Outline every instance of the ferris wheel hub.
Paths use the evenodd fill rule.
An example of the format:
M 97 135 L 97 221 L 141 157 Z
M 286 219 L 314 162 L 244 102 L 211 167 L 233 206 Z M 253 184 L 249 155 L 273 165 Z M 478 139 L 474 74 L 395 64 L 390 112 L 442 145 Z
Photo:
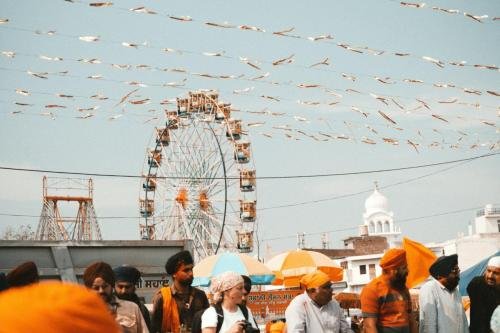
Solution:
M 182 188 L 180 189 L 179 189 L 178 193 L 175 199 L 184 209 L 186 208 L 188 201 L 188 192 L 186 188 Z

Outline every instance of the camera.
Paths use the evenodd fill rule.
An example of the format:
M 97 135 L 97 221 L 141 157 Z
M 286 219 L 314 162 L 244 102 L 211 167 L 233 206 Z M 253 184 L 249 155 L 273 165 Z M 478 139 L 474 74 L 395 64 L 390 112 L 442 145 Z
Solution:
M 242 328 L 243 326 L 243 331 L 246 333 L 257 333 L 261 332 L 259 330 L 254 328 L 250 322 L 246 320 L 245 320 L 241 322 Z

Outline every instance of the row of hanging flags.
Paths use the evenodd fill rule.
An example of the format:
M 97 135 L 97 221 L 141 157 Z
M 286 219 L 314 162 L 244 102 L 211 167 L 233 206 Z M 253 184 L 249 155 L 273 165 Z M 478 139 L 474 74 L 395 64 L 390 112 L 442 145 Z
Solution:
M 455 139 L 446 139 L 442 129 L 433 128 L 431 134 L 438 134 L 439 139 L 424 138 L 423 129 L 409 130 L 414 135 L 401 139 L 401 131 L 405 130 L 396 118 L 406 113 L 426 112 L 422 115 L 447 126 L 453 120 L 470 121 L 499 130 L 495 122 L 488 118 L 480 117 L 446 116 L 435 111 L 436 107 L 459 105 L 463 107 L 479 110 L 495 110 L 497 107 L 474 102 L 465 102 L 456 97 L 432 101 L 428 99 L 416 98 L 409 102 L 411 105 L 404 103 L 396 96 L 384 95 L 352 88 L 344 89 L 332 89 L 320 84 L 288 81 L 284 82 L 269 81 L 270 72 L 261 73 L 257 75 L 200 73 L 184 68 L 161 68 L 153 64 L 118 64 L 94 58 L 69 59 L 61 56 L 31 55 L 23 54 L 21 56 L 36 57 L 46 61 L 67 62 L 77 62 L 95 65 L 107 65 L 118 70 L 162 71 L 183 74 L 185 79 L 175 82 L 159 82 L 121 81 L 105 77 L 100 74 L 91 74 L 87 76 L 75 76 L 66 70 L 57 72 L 22 70 L 34 78 L 47 79 L 53 75 L 82 79 L 101 80 L 124 84 L 140 88 L 155 87 L 164 87 L 180 89 L 187 89 L 187 75 L 211 79 L 234 80 L 241 82 L 257 82 L 274 86 L 284 85 L 301 89 L 320 89 L 328 96 L 323 100 L 294 100 L 281 97 L 254 93 L 255 86 L 231 90 L 231 94 L 242 94 L 264 99 L 277 104 L 281 102 L 296 103 L 304 107 L 321 107 L 340 109 L 344 112 L 352 112 L 360 116 L 356 121 L 338 121 L 339 128 L 329 131 L 319 131 L 313 132 L 288 124 L 276 124 L 268 130 L 257 133 L 268 138 L 279 137 L 287 139 L 298 140 L 309 138 L 318 141 L 327 141 L 334 140 L 358 142 L 373 145 L 379 143 L 395 145 L 406 144 L 418 153 L 420 147 L 478 148 L 483 147 L 493 150 L 500 146 L 499 140 L 493 135 L 491 139 L 470 141 L 465 131 L 451 129 L 455 135 Z M 500 93 L 492 89 L 484 90 L 459 86 L 455 84 L 438 82 L 428 83 L 416 78 L 395 79 L 389 77 L 373 76 L 369 77 L 384 85 L 402 83 L 418 85 L 425 84 L 438 88 L 457 89 L 463 93 L 473 96 L 489 95 L 499 97 Z M 62 101 L 78 99 L 105 101 L 114 101 L 119 100 L 98 92 L 90 96 L 77 95 L 70 92 L 57 92 L 33 91 L 21 87 L 13 89 L 20 96 L 29 96 L 33 94 L 52 94 Z M 56 102 L 42 105 L 23 100 L 12 101 L 16 108 L 11 114 L 25 113 L 30 107 L 47 110 L 38 114 L 54 119 L 60 115 L 53 111 L 70 108 L 63 102 Z M 173 104 L 174 100 L 154 101 L 150 98 L 140 95 L 130 96 L 139 90 L 134 89 L 122 98 L 114 107 L 121 105 L 146 105 L 153 103 L 164 105 Z M 496 65 L 468 64 L 464 61 L 444 61 L 423 55 L 421 59 L 442 68 L 447 64 L 459 67 L 468 67 L 500 71 Z M 288 117 L 303 124 L 310 124 L 311 120 L 305 115 L 291 115 L 284 112 L 265 110 L 242 110 L 249 113 L 275 117 Z M 308 37 L 292 34 L 295 29 L 291 28 L 271 33 L 277 37 L 289 37 L 330 43 L 333 38 L 330 34 Z M 243 57 L 230 56 L 224 51 L 217 52 L 198 52 L 204 56 L 228 58 L 243 62 L 258 71 L 262 71 L 260 62 Z M 376 107 L 353 105 L 341 100 L 348 95 L 353 96 L 363 95 L 378 103 Z M 354 47 L 347 43 L 337 43 L 337 46 L 352 52 L 379 55 L 385 55 L 391 53 L 366 47 Z M 245 25 L 218 24 L 213 22 L 204 22 L 206 26 L 256 31 L 266 33 L 266 29 Z M 88 119 L 94 116 L 101 105 L 76 107 L 79 119 Z M 284 58 L 262 61 L 272 66 L 289 65 L 296 61 L 296 56 L 292 54 Z M 100 36 L 71 36 L 64 33 L 60 36 L 75 38 L 83 42 L 95 43 L 104 41 Z M 310 70 L 323 70 L 331 64 L 327 57 L 307 66 Z M 196 21 L 189 16 L 181 16 L 166 14 L 170 19 L 184 23 Z M 359 75 L 348 73 L 340 73 L 339 77 L 354 83 L 359 81 Z M 145 43 L 121 42 L 122 46 L 130 48 L 154 47 Z M 140 114 L 148 117 L 144 122 L 159 119 L 155 109 L 149 109 L 147 114 Z M 150 14 L 158 13 L 144 7 L 136 7 L 129 11 Z M 89 3 L 90 7 L 108 7 L 115 6 L 111 2 Z M 13 59 L 18 53 L 14 50 L 2 50 L 1 55 Z M 38 35 L 57 36 L 56 30 L 47 31 L 33 30 Z M 191 51 L 163 48 L 162 51 L 181 55 L 185 52 L 194 53 Z M 266 121 L 247 122 L 247 127 L 259 127 L 265 125 Z M 423 4 L 402 3 L 404 7 L 425 8 Z M 110 115 L 108 120 L 115 120 L 124 116 L 123 112 Z M 458 14 L 462 11 L 433 8 L 442 12 Z M 395 56 L 402 57 L 413 56 L 406 52 L 393 52 Z M 0 26 L 10 24 L 9 18 L 0 18 Z M 472 15 L 475 21 L 482 22 L 485 16 Z M 369 135 L 356 135 L 355 130 L 365 130 Z M 379 133 L 385 129 L 393 130 L 393 135 Z M 324 119 L 317 120 L 323 122 L 331 129 L 330 124 Z M 396 109 L 391 113 L 386 109 L 390 107 Z

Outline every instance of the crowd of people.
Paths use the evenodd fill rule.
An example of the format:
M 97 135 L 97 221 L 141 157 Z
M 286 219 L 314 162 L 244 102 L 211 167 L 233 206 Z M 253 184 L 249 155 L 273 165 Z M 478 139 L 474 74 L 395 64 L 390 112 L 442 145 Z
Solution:
M 189 251 L 182 251 L 170 257 L 165 264 L 166 273 L 171 277 L 170 283 L 157 291 L 153 297 L 151 313 L 136 292 L 136 284 L 142 278 L 138 268 L 126 265 L 113 268 L 106 262 L 96 262 L 89 265 L 83 273 L 83 285 L 54 281 L 39 283 L 40 278 L 36 264 L 31 262 L 21 264 L 6 275 L 0 273 L 0 333 L 23 332 L 66 332 L 183 333 L 187 332 L 200 333 L 252 333 L 261 332 L 246 301 L 252 287 L 251 278 L 230 271 L 214 276 L 210 284 L 210 300 L 204 291 L 193 286 L 193 259 Z M 320 270 L 302 276 L 300 282 L 303 291 L 290 302 L 285 312 L 285 318 L 268 323 L 262 330 L 268 333 L 346 333 L 350 332 L 409 333 L 500 333 L 500 256 L 489 259 L 484 275 L 476 277 L 469 283 L 467 289 L 470 299 L 470 325 L 466 316 L 458 288 L 460 273 L 457 255 L 439 257 L 429 268 L 430 278 L 420 287 L 418 307 L 414 306 L 406 282 L 408 267 L 405 250 L 393 248 L 387 251 L 379 262 L 383 273 L 365 286 L 360 295 L 362 318 L 346 318 L 343 310 L 333 296 L 331 278 Z

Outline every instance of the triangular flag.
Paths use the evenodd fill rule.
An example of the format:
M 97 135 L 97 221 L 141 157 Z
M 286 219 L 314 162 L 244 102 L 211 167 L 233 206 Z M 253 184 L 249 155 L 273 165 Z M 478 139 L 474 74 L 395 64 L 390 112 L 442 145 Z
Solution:
M 403 240 L 403 248 L 405 249 L 406 253 L 407 260 L 409 273 L 408 274 L 406 284 L 408 288 L 412 288 L 418 285 L 427 279 L 430 274 L 429 271 L 430 266 L 434 263 L 437 258 L 436 256 L 430 249 L 419 243 L 411 240 L 405 237 Z

